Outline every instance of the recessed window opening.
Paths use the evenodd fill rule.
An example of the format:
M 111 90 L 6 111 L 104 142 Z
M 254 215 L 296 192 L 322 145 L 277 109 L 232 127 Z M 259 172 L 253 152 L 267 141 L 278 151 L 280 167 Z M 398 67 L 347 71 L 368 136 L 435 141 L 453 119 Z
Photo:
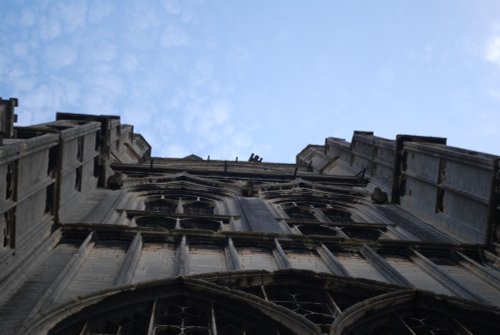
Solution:
M 177 206 L 177 202 L 174 202 L 163 199 L 152 199 L 154 200 L 150 200 L 145 203 L 146 207 L 146 210 L 151 211 L 168 213 L 169 214 L 174 214 L 176 211 Z
M 82 188 L 82 165 L 75 170 L 75 189 L 80 192 L 81 192 Z
M 349 238 L 365 240 L 369 240 L 376 241 L 380 236 L 382 232 L 380 230 L 367 228 L 351 227 L 346 227 L 342 228 L 342 230 Z
M 84 149 L 84 142 L 83 135 L 82 137 L 78 137 L 77 142 L 77 160 L 81 162 L 83 161 Z
M 176 219 L 172 218 L 167 218 L 152 216 L 146 216 L 142 217 L 135 218 L 135 222 L 137 226 L 141 227 L 158 228 L 170 230 L 175 229 L 176 225 Z
M 297 227 L 302 234 L 305 235 L 319 235 L 336 236 L 337 234 L 336 230 L 332 227 L 321 225 L 308 224 L 306 225 L 297 226 Z
M 208 202 L 199 200 L 199 201 L 188 202 L 183 204 L 184 214 L 193 215 L 213 215 L 215 207 L 213 203 Z
M 45 209 L 45 213 L 49 213 L 52 214 L 53 212 L 55 199 L 54 198 L 54 184 L 50 184 L 46 189 L 46 194 Z
M 204 230 L 219 231 L 221 227 L 221 223 L 218 221 L 209 220 L 201 219 L 185 219 L 180 221 L 180 225 L 182 229 L 199 229 Z
M 96 178 L 100 177 L 99 176 L 99 156 L 97 156 L 94 158 L 93 171 L 93 176 Z
M 13 197 L 15 189 L 15 184 L 17 172 L 17 161 L 12 161 L 7 164 L 6 179 L 6 183 L 5 185 L 6 189 L 5 198 L 8 199 L 14 198 Z
M 316 220 L 316 218 L 312 212 L 307 208 L 297 207 L 291 207 L 284 210 L 290 219 L 299 220 Z
M 100 151 L 101 145 L 101 138 L 100 133 L 98 130 L 95 134 L 95 151 L 98 152 Z
M 15 247 L 15 226 L 16 222 L 15 212 L 15 208 L 13 208 L 2 214 L 4 215 L 2 217 L 3 221 L 3 245 L 4 247 L 8 247 L 14 249 Z
M 440 213 L 444 212 L 444 202 L 445 190 L 441 188 L 438 188 L 437 195 L 436 203 L 436 207 L 435 211 L 438 213 Z
M 330 209 L 324 209 L 323 212 L 328 218 L 331 221 L 337 223 L 354 223 L 354 222 L 351 217 L 351 213 L 349 212 L 333 208 L 328 208 Z
M 48 160 L 47 175 L 52 178 L 55 178 L 56 174 L 57 166 L 57 159 L 59 155 L 59 146 L 55 146 L 49 149 L 48 157 Z

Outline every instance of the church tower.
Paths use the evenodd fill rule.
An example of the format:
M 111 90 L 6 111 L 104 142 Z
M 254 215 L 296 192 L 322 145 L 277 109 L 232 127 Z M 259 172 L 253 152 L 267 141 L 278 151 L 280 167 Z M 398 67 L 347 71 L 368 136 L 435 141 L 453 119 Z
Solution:
M 393 140 L 380 138 L 369 132 L 355 131 L 351 142 L 336 138 L 326 138 L 324 145 L 308 145 L 297 155 L 295 164 L 267 163 L 254 154 L 246 161 L 205 160 L 195 155 L 179 158 L 152 157 L 150 144 L 129 125 L 122 125 L 118 116 L 58 113 L 54 122 L 24 127 L 13 127 L 16 100 L 0 100 L 0 118 L 3 133 L 0 154 L 0 334 L 123 334 L 209 334 L 213 335 L 246 334 L 495 334 L 500 332 L 500 271 L 498 222 L 500 218 L 500 157 L 447 146 L 445 138 L 399 135 Z

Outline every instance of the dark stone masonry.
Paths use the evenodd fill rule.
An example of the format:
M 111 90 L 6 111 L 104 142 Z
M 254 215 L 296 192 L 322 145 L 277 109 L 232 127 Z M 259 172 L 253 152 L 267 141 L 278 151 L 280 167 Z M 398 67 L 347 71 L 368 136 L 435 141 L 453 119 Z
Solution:
M 119 116 L 57 113 L 55 121 L 26 127 L 15 127 L 17 99 L 0 100 L 0 334 L 148 334 L 209 334 L 213 335 L 246 334 L 500 334 L 500 260 L 499 256 L 500 182 L 500 157 L 448 146 L 445 138 L 399 135 L 393 140 L 380 138 L 369 132 L 355 131 L 351 141 L 328 137 L 323 145 L 308 145 L 297 155 L 295 164 L 268 163 L 253 154 L 247 161 L 204 160 L 194 154 L 183 158 L 151 157 L 151 145 L 129 125 L 122 125 Z

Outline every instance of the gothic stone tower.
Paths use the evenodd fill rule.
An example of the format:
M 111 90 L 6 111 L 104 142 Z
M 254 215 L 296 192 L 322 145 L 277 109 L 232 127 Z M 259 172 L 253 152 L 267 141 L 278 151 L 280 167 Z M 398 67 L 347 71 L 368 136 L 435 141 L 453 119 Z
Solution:
M 6 124 L 0 151 L 0 334 L 281 334 L 498 334 L 500 330 L 500 276 L 498 252 L 499 187 L 499 157 L 448 147 L 445 139 L 402 135 L 393 140 L 379 138 L 368 132 L 355 132 L 351 142 L 328 137 L 324 145 L 310 145 L 298 154 L 296 164 L 265 163 L 254 157 L 246 162 L 204 160 L 194 155 L 183 158 L 152 158 L 149 144 L 128 125 L 122 125 L 118 116 L 58 114 L 55 122 L 27 127 L 13 127 L 15 100 L 1 100 L 2 125 Z

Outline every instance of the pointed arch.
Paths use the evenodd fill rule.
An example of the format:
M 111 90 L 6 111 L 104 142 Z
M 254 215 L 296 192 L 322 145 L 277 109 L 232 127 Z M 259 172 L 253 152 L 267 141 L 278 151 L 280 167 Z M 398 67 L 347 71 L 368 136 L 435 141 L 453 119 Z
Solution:
M 335 320 L 334 326 L 337 334 L 346 334 L 350 335 L 361 334 L 373 335 L 382 334 L 400 334 L 404 335 L 421 334 L 494 334 L 500 333 L 500 309 L 497 307 L 481 305 L 468 301 L 417 290 L 400 290 L 371 298 L 350 307 Z
M 198 279 L 177 278 L 166 282 L 156 282 L 136 288 L 131 287 L 125 290 L 103 293 L 97 297 L 92 297 L 62 308 L 29 328 L 27 333 L 35 329 L 45 331 L 50 335 L 91 333 L 96 334 L 116 334 L 121 333 L 150 334 L 232 334 L 231 330 L 239 330 L 241 334 L 297 335 L 318 334 L 318 328 L 305 318 L 287 309 L 265 301 L 247 293 Z

